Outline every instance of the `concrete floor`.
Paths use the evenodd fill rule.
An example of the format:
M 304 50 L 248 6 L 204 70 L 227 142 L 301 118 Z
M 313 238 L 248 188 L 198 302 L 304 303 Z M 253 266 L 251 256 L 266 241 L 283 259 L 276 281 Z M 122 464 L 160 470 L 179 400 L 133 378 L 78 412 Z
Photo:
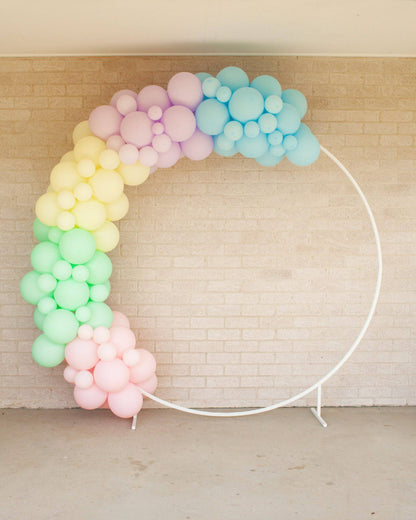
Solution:
M 217 419 L 191 416 L 168 410 L 144 410 L 139 414 L 138 430 L 129 430 L 130 422 L 118 419 L 106 411 L 87 412 L 82 410 L 2 410 L 0 416 L 0 516 L 1 520 L 250 520 L 416 520 L 416 409 L 406 408 L 325 408 L 323 414 L 329 425 L 327 429 L 322 428 L 307 409 L 283 409 L 253 417 L 230 419 Z

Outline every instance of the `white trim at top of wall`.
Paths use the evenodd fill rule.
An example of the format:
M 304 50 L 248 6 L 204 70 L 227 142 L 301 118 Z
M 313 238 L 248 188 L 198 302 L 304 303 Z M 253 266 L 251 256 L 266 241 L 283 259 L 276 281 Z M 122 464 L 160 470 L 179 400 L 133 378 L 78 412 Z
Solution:
M 0 53 L 0 58 L 23 58 L 58 57 L 124 57 L 129 56 L 134 57 L 149 56 L 160 57 L 173 56 L 177 57 L 184 56 L 217 56 L 262 57 L 266 56 L 283 57 L 335 57 L 358 58 L 416 58 L 416 54 L 376 54 L 354 53 L 240 53 L 236 52 L 224 53 L 212 52 L 214 53 L 183 53 L 180 52 L 176 53 L 90 53 L 40 53 L 36 54 L 26 53 L 15 54 L 11 53 L 4 54 Z

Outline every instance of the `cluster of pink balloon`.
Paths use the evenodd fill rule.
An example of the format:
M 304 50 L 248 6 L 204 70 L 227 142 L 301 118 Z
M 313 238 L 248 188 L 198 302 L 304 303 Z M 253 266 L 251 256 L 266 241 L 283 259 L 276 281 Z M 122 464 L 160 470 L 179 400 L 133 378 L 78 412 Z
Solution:
M 69 382 L 74 384 L 74 399 L 80 407 L 90 410 L 102 407 L 108 407 L 116 415 L 122 418 L 130 418 L 139 412 L 142 407 L 143 401 L 141 389 L 153 394 L 157 386 L 157 378 L 155 374 L 156 362 L 152 354 L 144 349 L 136 349 L 136 340 L 126 316 L 118 311 L 113 311 L 113 322 L 110 328 L 101 326 L 94 328 L 85 324 L 80 326 L 76 338 L 66 345 L 65 352 L 65 358 L 68 364 L 64 371 L 64 378 Z
M 204 97 L 201 82 L 196 75 L 186 72 L 181 72 L 171 77 L 166 90 L 158 85 L 145 86 L 138 94 L 130 90 L 122 90 L 113 95 L 109 105 L 102 105 L 93 110 L 88 121 L 92 133 L 106 142 L 107 148 L 118 152 L 121 161 L 126 165 L 135 164 L 138 160 L 142 165 L 150 167 L 152 172 L 158 168 L 167 168 L 173 166 L 181 157 L 185 156 L 193 160 L 202 160 L 209 156 L 213 149 L 213 138 L 197 129 L 195 112 Z

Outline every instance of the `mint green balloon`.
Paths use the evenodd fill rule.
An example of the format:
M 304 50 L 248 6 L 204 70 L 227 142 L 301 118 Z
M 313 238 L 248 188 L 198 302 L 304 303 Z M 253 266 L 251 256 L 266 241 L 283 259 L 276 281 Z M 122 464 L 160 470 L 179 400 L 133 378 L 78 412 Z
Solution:
M 80 228 L 76 228 L 64 233 L 59 243 L 59 250 L 63 258 L 72 264 L 83 264 L 89 261 L 93 257 L 95 250 L 95 241 L 92 235 L 86 230 Z
M 110 288 L 105 284 L 95 284 L 90 287 L 90 297 L 93 302 L 104 302 L 108 297 L 110 293 Z
M 64 360 L 65 356 L 65 345 L 56 343 L 52 341 L 44 334 L 42 334 L 35 340 L 32 346 L 32 356 L 36 363 L 44 367 L 54 367 L 60 364 Z
M 104 253 L 100 251 L 96 251 L 91 259 L 87 262 L 86 266 L 89 270 L 89 276 L 87 280 L 88 284 L 99 284 L 103 283 L 108 280 L 112 273 L 112 263 L 109 257 Z
M 100 302 L 89 302 L 86 306 L 91 312 L 91 317 L 86 323 L 94 328 L 101 326 L 107 327 L 107 328 L 111 327 L 113 319 L 113 315 L 111 310 L 109 306 L 104 303 Z
M 58 309 L 49 313 L 46 317 L 43 324 L 44 333 L 52 343 L 67 344 L 75 338 L 78 332 L 79 324 L 73 313 L 70 310 Z
M 43 291 L 39 288 L 38 282 L 40 275 L 34 271 L 29 271 L 22 279 L 20 285 L 20 291 L 23 298 L 29 303 L 33 305 L 37 305 L 40 299 L 51 294 Z
M 40 242 L 42 242 L 48 240 L 48 233 L 50 229 L 50 227 L 44 224 L 37 218 L 36 217 L 33 223 L 33 232 L 35 236 L 36 239 Z
M 72 267 L 70 263 L 65 260 L 57 260 L 59 261 L 54 264 L 52 271 L 53 276 L 58 280 L 65 280 L 69 278 L 70 278 L 72 271 Z
M 49 241 L 41 242 L 41 243 L 34 247 L 31 254 L 31 263 L 34 270 L 40 273 L 51 273 L 54 265 L 61 258 L 60 255 L 59 250 L 57 245 Z
M 76 310 L 78 307 L 83 306 L 89 301 L 89 288 L 87 284 L 88 283 L 75 281 L 72 278 L 67 280 L 58 282 L 54 295 L 55 300 L 59 307 L 69 310 Z
M 57 305 L 55 299 L 51 297 L 45 296 L 40 299 L 38 303 L 38 307 L 39 312 L 46 316 L 48 314 L 53 311 L 57 308 Z
M 46 315 L 41 313 L 37 307 L 34 312 L 33 318 L 36 326 L 39 330 L 43 331 L 43 323 L 46 316 Z
M 52 242 L 58 244 L 60 241 L 64 233 L 60 228 L 56 227 L 51 227 L 48 233 L 48 239 Z
M 84 282 L 88 279 L 89 275 L 89 271 L 87 267 L 84 265 L 76 265 L 76 266 L 72 268 L 72 277 L 75 281 L 80 282 Z
M 39 276 L 38 283 L 39 288 L 43 291 L 47 292 L 51 292 L 56 288 L 57 282 L 55 278 L 55 277 L 48 273 L 44 273 Z
M 91 319 L 92 314 L 91 310 L 88 307 L 84 306 L 80 306 L 82 307 L 78 307 L 75 313 L 76 318 L 79 322 L 84 323 Z

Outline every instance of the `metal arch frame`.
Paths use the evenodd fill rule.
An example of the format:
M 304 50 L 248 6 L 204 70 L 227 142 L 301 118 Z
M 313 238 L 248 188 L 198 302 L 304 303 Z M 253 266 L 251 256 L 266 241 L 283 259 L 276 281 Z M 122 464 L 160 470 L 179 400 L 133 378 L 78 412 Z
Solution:
M 374 294 L 371 306 L 363 326 L 355 340 L 343 357 L 330 371 L 310 387 L 290 398 L 268 406 L 245 411 L 227 412 L 212 412 L 203 410 L 187 408 L 159 398 L 141 389 L 143 395 L 156 402 L 164 406 L 180 411 L 191 414 L 212 417 L 236 417 L 254 415 L 274 410 L 281 407 L 288 405 L 300 399 L 317 389 L 317 407 L 310 410 L 322 426 L 326 427 L 327 423 L 323 419 L 321 415 L 321 405 L 322 385 L 339 370 L 350 357 L 357 348 L 366 332 L 374 315 L 381 288 L 382 274 L 382 255 L 379 234 L 375 220 L 369 204 L 360 187 L 352 175 L 347 169 L 334 155 L 321 145 L 321 151 L 329 157 L 341 170 L 346 176 L 352 184 L 362 201 L 369 217 L 374 235 L 377 252 L 377 257 L 378 271 Z M 136 430 L 137 415 L 134 415 L 132 423 L 132 429 Z

